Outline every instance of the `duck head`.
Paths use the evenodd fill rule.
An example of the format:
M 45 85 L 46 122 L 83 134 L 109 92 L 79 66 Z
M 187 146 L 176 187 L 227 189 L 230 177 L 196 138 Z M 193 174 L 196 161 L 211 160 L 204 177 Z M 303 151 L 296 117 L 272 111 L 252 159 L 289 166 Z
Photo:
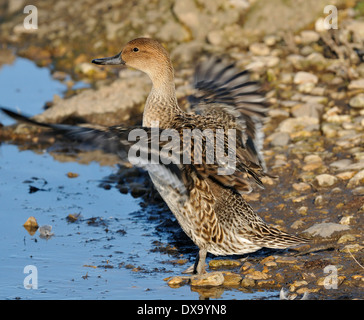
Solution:
M 137 38 L 127 43 L 121 52 L 114 56 L 105 58 L 96 59 L 92 60 L 92 63 L 102 65 L 125 65 L 139 70 L 148 74 L 155 86 L 162 78 L 168 81 L 173 81 L 173 68 L 168 53 L 160 43 L 156 40 L 148 38 Z

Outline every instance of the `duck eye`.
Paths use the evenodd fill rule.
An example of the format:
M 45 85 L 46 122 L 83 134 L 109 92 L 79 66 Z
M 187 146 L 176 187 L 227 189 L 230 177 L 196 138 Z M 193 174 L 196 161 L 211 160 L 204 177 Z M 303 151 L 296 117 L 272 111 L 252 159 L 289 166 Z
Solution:
M 133 49 L 134 52 L 138 52 L 140 50 L 136 47 L 134 48 Z

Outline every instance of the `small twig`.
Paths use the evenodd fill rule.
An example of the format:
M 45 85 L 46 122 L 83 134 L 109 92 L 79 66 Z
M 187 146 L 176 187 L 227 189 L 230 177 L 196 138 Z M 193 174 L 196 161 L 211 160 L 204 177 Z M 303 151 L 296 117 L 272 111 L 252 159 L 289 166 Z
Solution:
M 364 268 L 356 259 L 350 251 L 349 249 L 348 251 L 349 253 L 354 260 L 360 267 L 364 269 Z

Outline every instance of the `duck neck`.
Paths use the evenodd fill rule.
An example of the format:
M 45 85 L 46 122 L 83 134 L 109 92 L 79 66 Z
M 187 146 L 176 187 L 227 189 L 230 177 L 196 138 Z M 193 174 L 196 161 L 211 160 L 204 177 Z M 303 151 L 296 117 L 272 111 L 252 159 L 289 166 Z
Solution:
M 150 127 L 154 124 L 151 122 L 159 122 L 159 128 L 168 128 L 171 120 L 177 115 L 182 113 L 177 101 L 174 82 L 173 69 L 169 69 L 167 73 L 164 70 L 164 73 L 154 73 L 153 76 L 150 76 L 153 83 L 153 86 L 147 99 L 144 111 L 143 118 L 143 125 Z

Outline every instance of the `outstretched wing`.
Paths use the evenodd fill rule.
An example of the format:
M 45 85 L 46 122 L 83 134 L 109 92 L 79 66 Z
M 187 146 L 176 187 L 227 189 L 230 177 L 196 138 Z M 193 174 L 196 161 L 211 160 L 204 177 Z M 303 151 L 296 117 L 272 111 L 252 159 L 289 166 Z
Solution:
M 247 70 L 239 71 L 234 63 L 228 64 L 224 63 L 222 59 L 213 57 L 198 65 L 195 71 L 194 86 L 197 92 L 188 98 L 193 112 L 203 115 L 210 115 L 222 121 L 227 127 L 239 130 L 241 136 L 242 147 L 248 151 L 247 157 L 253 162 L 261 166 L 265 171 L 265 164 L 262 153 L 263 141 L 264 137 L 262 129 L 267 110 L 267 106 L 265 102 L 265 97 L 258 83 L 250 79 L 250 75 Z
M 152 144 L 153 135 L 156 135 L 152 128 L 136 126 L 132 127 L 120 126 L 103 127 L 99 126 L 97 128 L 85 126 L 81 126 L 61 124 L 54 124 L 39 122 L 28 117 L 12 111 L 4 107 L 0 107 L 3 112 L 15 120 L 33 125 L 51 129 L 55 134 L 59 134 L 71 140 L 97 148 L 107 153 L 118 155 L 124 161 L 130 161 L 133 165 L 144 169 L 158 177 L 164 184 L 170 186 L 181 194 L 187 194 L 188 192 L 185 185 L 186 177 L 181 165 L 180 158 L 182 154 L 181 150 L 174 151 L 173 158 L 161 150 L 167 145 L 167 140 L 157 144 Z M 158 136 L 153 138 L 160 139 L 158 131 Z

